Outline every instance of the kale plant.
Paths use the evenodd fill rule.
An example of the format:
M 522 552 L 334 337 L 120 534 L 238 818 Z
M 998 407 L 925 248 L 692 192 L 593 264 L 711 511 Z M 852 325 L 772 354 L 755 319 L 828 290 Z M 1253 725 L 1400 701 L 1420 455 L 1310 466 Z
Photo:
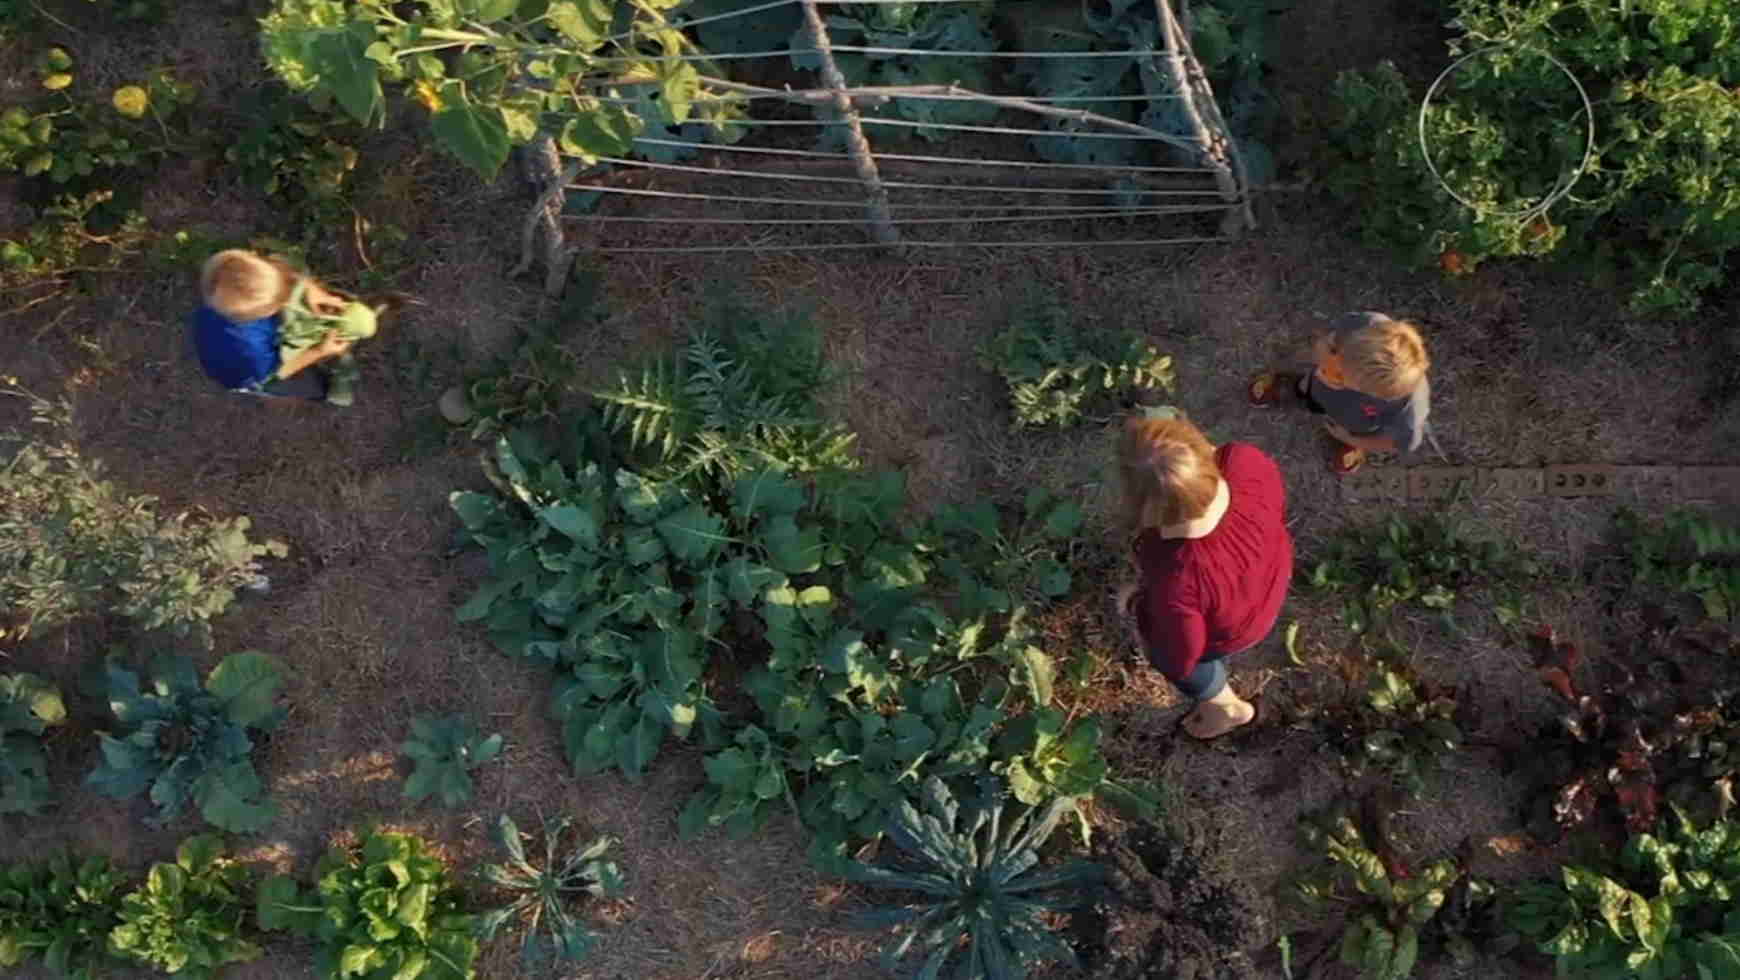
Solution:
M 77 861 L 64 852 L 40 864 L 11 864 L 0 876 L 0 967 L 18 967 L 28 957 L 38 958 L 47 969 L 72 980 L 93 980 L 105 957 L 111 929 L 116 925 L 123 878 L 105 857 L 93 856 Z
M 66 712 L 59 691 L 51 684 L 32 673 L 0 675 L 0 815 L 15 813 L 35 815 L 51 800 L 46 759 L 36 739 L 47 727 L 64 723 Z
M 1171 391 L 1174 381 L 1172 362 L 1137 333 L 1083 329 L 1074 322 L 1068 309 L 1053 297 L 1033 297 L 1015 314 L 1010 326 L 989 342 L 980 355 L 985 367 L 1001 376 L 1008 389 L 1015 428 L 1066 427 L 1113 412 L 1122 397 L 1138 391 Z
M 106 696 L 118 727 L 114 734 L 101 733 L 102 761 L 86 780 L 89 785 L 106 795 L 122 800 L 147 791 L 158 808 L 157 824 L 167 824 L 192 802 L 207 822 L 235 833 L 261 831 L 276 815 L 276 807 L 261 798 L 263 788 L 249 756 L 254 744 L 247 731 L 271 732 L 286 714 L 276 701 L 284 678 L 281 663 L 267 654 L 251 651 L 226 656 L 200 685 L 191 660 L 177 655 L 159 658 L 151 670 L 151 687 L 142 691 L 136 673 L 110 663 L 104 673 Z
M 572 962 L 583 958 L 596 942 L 596 937 L 573 913 L 569 904 L 583 893 L 598 898 L 619 894 L 623 883 L 617 864 L 602 858 L 613 842 L 609 837 L 599 837 L 584 847 L 566 851 L 572 821 L 567 816 L 543 821 L 544 850 L 541 866 L 528 858 L 518 826 L 505 814 L 498 819 L 495 837 L 509 859 L 505 863 L 485 865 L 479 873 L 487 883 L 512 896 L 509 902 L 478 916 L 479 937 L 487 942 L 503 927 L 516 921 L 523 932 L 521 947 L 522 963 L 528 967 L 544 965 L 553 959 Z
M 142 886 L 121 899 L 118 924 L 110 933 L 110 949 L 115 955 L 157 968 L 160 972 L 196 980 L 204 980 L 224 965 L 259 958 L 262 949 L 245 938 L 247 870 L 223 855 L 223 844 L 216 834 L 190 837 L 178 847 L 176 862 L 154 864 Z
M 483 738 L 468 720 L 459 715 L 440 718 L 420 717 L 412 720 L 412 737 L 401 746 L 404 754 L 414 760 L 415 768 L 404 787 L 404 797 L 417 802 L 437 794 L 442 805 L 451 808 L 471 799 L 472 785 L 469 770 L 493 760 L 500 752 L 503 740 L 499 733 Z
M 1058 960 L 1074 962 L 1074 953 L 1044 916 L 1071 907 L 1077 890 L 1101 880 L 1101 867 L 1084 860 L 1037 870 L 1040 848 L 1075 804 L 1073 798 L 1057 798 L 1042 809 L 1005 813 L 1006 803 L 994 781 L 981 786 L 978 799 L 962 805 L 942 780 L 932 777 L 924 782 L 919 809 L 903 798 L 888 814 L 887 834 L 912 864 L 909 869 L 850 862 L 847 875 L 858 883 L 924 896 L 908 904 L 880 909 L 866 916 L 867 925 L 900 927 L 905 936 L 883 950 L 883 965 L 890 968 L 915 948 L 925 958 L 918 977 L 939 978 L 955 953 L 963 953 L 957 976 L 990 980 L 1018 980 L 1042 963 Z
M 376 830 L 355 847 L 331 850 L 316 866 L 313 888 L 305 893 L 290 876 L 278 875 L 262 880 L 257 895 L 257 923 L 265 930 L 288 930 L 319 942 L 315 973 L 325 980 L 359 977 L 370 980 L 469 980 L 478 950 L 473 919 L 462 912 L 446 868 L 419 837 Z

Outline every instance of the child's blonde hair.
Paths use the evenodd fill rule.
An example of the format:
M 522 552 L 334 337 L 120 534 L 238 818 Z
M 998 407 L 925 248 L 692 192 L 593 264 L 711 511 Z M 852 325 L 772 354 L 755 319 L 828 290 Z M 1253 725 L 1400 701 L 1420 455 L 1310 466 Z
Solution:
M 278 312 L 287 304 L 294 286 L 294 278 L 284 266 L 246 250 L 228 249 L 211 256 L 203 265 L 200 280 L 205 302 L 216 312 L 233 321 L 246 321 L 264 318 Z
M 1182 523 L 1204 516 L 1218 493 L 1220 475 L 1213 446 L 1194 425 L 1183 419 L 1165 419 L 1134 416 L 1124 422 L 1118 456 L 1125 519 L 1130 533 Z
M 1410 395 L 1419 385 L 1429 369 L 1429 361 L 1421 335 L 1413 324 L 1385 317 L 1374 321 L 1339 336 L 1336 347 L 1347 382 L 1361 392 L 1383 399 L 1397 399 Z

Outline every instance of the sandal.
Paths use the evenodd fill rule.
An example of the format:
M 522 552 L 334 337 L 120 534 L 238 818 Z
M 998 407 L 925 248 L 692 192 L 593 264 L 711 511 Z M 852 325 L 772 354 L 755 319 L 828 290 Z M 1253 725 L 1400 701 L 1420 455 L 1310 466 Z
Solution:
M 1293 372 L 1274 371 L 1260 374 L 1249 383 L 1247 390 L 1247 396 L 1251 405 L 1261 408 L 1267 408 L 1295 404 L 1300 400 L 1299 385 L 1303 376 Z
M 1328 460 L 1328 467 L 1331 473 L 1339 477 L 1345 477 L 1359 470 L 1366 460 L 1365 450 L 1337 443 L 1331 450 Z

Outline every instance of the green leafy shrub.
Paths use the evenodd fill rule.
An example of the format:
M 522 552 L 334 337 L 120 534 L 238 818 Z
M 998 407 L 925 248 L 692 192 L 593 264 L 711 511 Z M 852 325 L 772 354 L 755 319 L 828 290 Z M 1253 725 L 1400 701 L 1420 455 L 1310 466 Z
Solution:
M 50 801 L 50 787 L 47 776 L 47 762 L 36 740 L 48 727 L 65 723 L 66 711 L 58 689 L 38 676 L 26 673 L 0 675 L 0 815 L 16 813 L 35 815 Z
M 1312 564 L 1301 563 L 1300 574 L 1309 589 L 1332 593 L 1352 592 L 1343 610 L 1343 622 L 1360 634 L 1384 624 L 1396 606 L 1411 604 L 1434 610 L 1450 610 L 1462 589 L 1485 588 L 1495 595 L 1494 611 L 1501 624 L 1509 626 L 1518 620 L 1523 585 L 1532 583 L 1543 569 L 1539 561 L 1511 544 L 1494 541 L 1478 541 L 1467 538 L 1453 522 L 1438 514 L 1406 518 L 1393 514 L 1385 523 L 1351 528 L 1323 543 Z
M 1460 692 L 1453 687 L 1423 682 L 1405 663 L 1372 658 L 1364 665 L 1368 680 L 1364 697 L 1348 710 L 1334 714 L 1330 723 L 1330 742 L 1338 747 L 1355 776 L 1374 769 L 1415 796 L 1423 795 L 1425 777 L 1439 769 L 1446 757 L 1461 747 L 1464 737 L 1456 721 L 1460 704 Z
M 1619 533 L 1625 541 L 1637 583 L 1696 596 L 1708 618 L 1723 623 L 1740 623 L 1740 529 L 1688 512 L 1673 514 L 1656 526 L 1646 526 L 1638 516 L 1625 510 L 1616 519 Z
M 1410 872 L 1393 857 L 1387 861 L 1361 832 L 1353 818 L 1343 813 L 1332 813 L 1324 820 L 1303 822 L 1307 842 L 1326 856 L 1327 866 L 1296 881 L 1297 894 L 1311 908 L 1333 904 L 1344 906 L 1345 921 L 1340 948 L 1341 963 L 1358 971 L 1363 980 L 1404 980 L 1412 975 L 1420 955 L 1422 932 L 1433 921 L 1462 873 L 1453 860 L 1442 860 Z
M 105 171 L 134 167 L 169 149 L 169 124 L 194 97 L 193 89 L 165 69 L 153 73 L 143 83 L 116 88 L 106 105 L 77 100 L 66 91 L 73 81 L 72 60 L 62 48 L 50 48 L 39 58 L 42 86 L 52 92 L 45 101 L 27 106 L 12 106 L 0 115 L 0 170 L 16 171 L 27 177 L 43 176 L 60 185 Z M 140 121 L 147 115 L 153 116 L 150 125 Z
M 281 195 L 292 201 L 316 204 L 337 199 L 359 158 L 353 144 L 359 134 L 355 125 L 321 112 L 278 85 L 272 84 L 255 89 L 243 100 L 240 115 L 247 123 L 225 150 L 225 159 L 238 170 L 244 182 L 268 195 Z
M 1558 976 L 1596 980 L 1674 980 L 1695 976 L 1701 980 L 1740 976 L 1740 824 L 1722 820 L 1700 828 L 1678 812 L 1655 832 L 1633 835 L 1613 865 L 1597 869 L 1571 865 L 1561 868 L 1560 881 L 1520 885 L 1506 914 L 1510 924 L 1556 961 Z
M 1112 412 L 1120 396 L 1135 390 L 1173 390 L 1173 362 L 1137 334 L 1084 329 L 1074 324 L 1069 311 L 1053 299 L 1040 298 L 1022 307 L 1009 327 L 986 345 L 980 356 L 985 367 L 1002 377 L 1008 389 L 1016 428 L 1075 425 L 1094 413 Z
M 1106 780 L 1108 765 L 1098 748 L 1100 729 L 1097 719 L 1088 718 L 1071 725 L 1061 711 L 1046 706 L 1027 713 L 1012 720 L 1000 736 L 998 753 L 1006 760 L 991 767 L 1006 779 L 1011 793 L 1019 802 L 1036 807 L 1056 798 L 1090 796 Z
M 437 794 L 442 805 L 451 808 L 471 799 L 472 785 L 469 770 L 493 760 L 500 752 L 503 740 L 499 733 L 484 738 L 467 719 L 459 716 L 439 717 L 420 717 L 412 720 L 412 737 L 403 744 L 402 751 L 415 762 L 415 767 L 404 788 L 405 797 L 417 802 Z
M 521 947 L 522 964 L 528 967 L 541 966 L 555 960 L 573 962 L 582 959 L 596 942 L 596 936 L 570 910 L 569 903 L 583 893 L 596 897 L 614 896 L 622 890 L 622 878 L 616 863 L 602 858 L 613 842 L 609 837 L 599 837 L 583 848 L 565 851 L 572 822 L 567 816 L 543 822 L 544 853 L 541 867 L 528 858 L 518 826 L 506 815 L 500 816 L 496 828 L 496 840 L 508 857 L 507 863 L 485 865 L 479 873 L 487 883 L 512 896 L 510 901 L 479 916 L 479 936 L 486 941 L 493 939 L 501 928 L 517 921 L 523 932 Z
M 111 929 L 117 924 L 123 878 L 104 857 L 92 856 L 76 862 L 68 853 L 62 853 L 42 863 L 8 865 L 0 879 L 0 966 L 17 967 L 30 957 L 38 958 L 46 968 L 72 980 L 94 980 L 105 957 Z
M 1044 961 L 1075 961 L 1074 952 L 1042 916 L 1069 907 L 1078 889 L 1097 882 L 1104 874 L 1098 865 L 1082 861 L 1038 869 L 1040 849 L 1075 802 L 1069 798 L 1054 799 L 1042 810 L 1005 811 L 1007 805 L 995 783 L 982 785 L 978 799 L 962 805 L 944 782 L 932 776 L 924 782 L 921 809 L 902 799 L 888 812 L 887 835 L 912 863 L 910 869 L 850 862 L 846 875 L 855 882 L 923 896 L 921 900 L 877 910 L 866 916 L 867 925 L 901 927 L 905 936 L 883 950 L 883 963 L 890 968 L 915 948 L 926 959 L 916 976 L 938 978 L 956 952 L 965 950 L 956 976 L 989 980 L 1018 980 Z
M 249 521 L 245 516 L 228 520 L 160 515 L 154 497 L 129 495 L 101 478 L 101 464 L 85 458 L 70 440 L 70 410 L 64 401 L 55 405 L 12 386 L 0 392 L 28 399 L 37 421 L 49 429 L 55 441 L 39 441 L 17 432 L 0 435 L 0 445 L 11 443 L 17 448 L 0 467 L 0 599 L 11 621 L 0 623 L 0 633 L 20 637 L 31 629 L 57 625 L 82 615 L 109 612 L 125 615 L 146 629 L 164 628 L 209 637 L 209 623 L 235 600 L 235 590 L 257 578 L 261 556 L 286 554 L 285 546 L 272 540 L 259 545 L 248 538 Z
M 247 729 L 269 733 L 286 715 L 276 701 L 284 670 L 273 656 L 251 651 L 227 655 L 200 685 L 192 662 L 183 656 L 163 656 L 152 665 L 150 690 L 141 691 L 136 673 L 109 663 L 104 674 L 105 695 L 118 727 L 115 734 L 101 733 L 102 761 L 86 780 L 97 791 L 121 800 L 147 791 L 158 808 L 158 824 L 176 819 L 188 802 L 198 807 L 205 821 L 231 832 L 246 833 L 261 831 L 276 815 L 276 806 L 261 798 L 264 789 L 249 757 L 254 746 Z
M 216 835 L 200 835 L 184 840 L 177 850 L 177 862 L 153 864 L 142 887 L 121 898 L 118 924 L 110 933 L 110 951 L 117 956 L 150 966 L 164 973 L 202 980 L 226 964 L 251 961 L 262 955 L 260 947 L 245 939 L 247 873 L 243 867 L 223 856 L 223 844 Z
M 592 392 L 602 404 L 606 425 L 626 437 L 639 470 L 655 480 L 709 479 L 727 482 L 748 472 L 772 467 L 806 472 L 857 465 L 852 454 L 855 437 L 839 425 L 822 421 L 815 394 L 830 380 L 823 358 L 820 333 L 803 315 L 758 313 L 734 300 L 714 305 L 708 320 L 692 332 L 679 351 L 654 357 L 638 371 L 622 372 L 615 387 Z
M 1601 0 L 1457 0 L 1451 56 L 1496 45 L 1496 53 L 1474 59 L 1441 88 L 1426 119 L 1426 138 L 1444 178 L 1479 211 L 1458 204 L 1430 177 L 1418 147 L 1418 106 L 1423 91 L 1411 88 L 1393 66 L 1343 75 L 1335 88 L 1342 113 L 1330 126 L 1327 184 L 1342 201 L 1356 205 L 1368 238 L 1394 246 L 1422 263 L 1436 259 L 1452 274 L 1470 270 L 1485 258 L 1560 253 L 1601 280 L 1623 279 L 1636 309 L 1687 312 L 1698 306 L 1700 293 L 1721 280 L 1724 256 L 1740 243 L 1739 184 L 1740 109 L 1728 90 L 1740 82 L 1740 26 L 1725 5 L 1674 3 L 1614 6 Z M 1594 103 L 1597 144 L 1591 166 L 1550 219 L 1528 212 L 1584 157 L 1587 118 L 1572 82 L 1536 51 L 1548 51 L 1582 82 Z
M 957 611 L 966 616 L 1009 614 L 1015 607 L 1055 600 L 1069 593 L 1074 578 L 1063 559 L 1076 538 L 1084 515 L 1076 499 L 1035 487 L 1025 495 L 1019 514 L 1005 515 L 991 502 L 982 498 L 964 506 L 946 505 L 939 508 L 926 527 L 937 571 L 953 586 Z
M 462 913 L 446 868 L 419 837 L 376 830 L 357 847 L 332 850 L 317 864 L 313 888 L 305 893 L 290 876 L 278 875 L 262 880 L 257 895 L 258 925 L 265 930 L 288 930 L 319 942 L 315 972 L 325 980 L 343 980 L 348 977 L 447 980 L 469 980 L 478 950 L 472 917 Z

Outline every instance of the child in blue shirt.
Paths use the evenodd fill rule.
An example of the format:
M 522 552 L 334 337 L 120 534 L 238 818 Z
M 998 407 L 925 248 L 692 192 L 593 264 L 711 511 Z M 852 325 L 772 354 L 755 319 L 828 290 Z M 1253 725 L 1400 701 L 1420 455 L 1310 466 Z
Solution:
M 204 304 L 192 317 L 193 342 L 205 374 L 232 391 L 325 401 L 338 407 L 351 404 L 353 371 L 347 355 L 351 345 L 336 329 L 328 331 L 319 342 L 285 355 L 281 350 L 281 329 L 294 299 L 299 310 L 319 316 L 340 316 L 352 303 L 279 260 L 266 258 L 245 250 L 233 249 L 217 253 L 205 262 L 200 279 Z M 339 370 L 311 369 L 340 358 Z

